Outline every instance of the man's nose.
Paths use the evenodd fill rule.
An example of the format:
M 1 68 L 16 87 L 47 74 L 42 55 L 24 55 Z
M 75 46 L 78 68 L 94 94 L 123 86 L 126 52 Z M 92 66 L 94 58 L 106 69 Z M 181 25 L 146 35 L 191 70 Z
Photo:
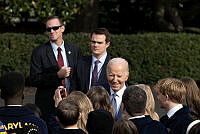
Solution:
M 117 76 L 114 76 L 113 79 L 114 82 L 117 82 Z
M 50 33 L 54 33 L 52 32 L 55 30 L 51 29 Z
M 98 46 L 98 43 L 96 41 L 93 45 L 94 47 Z

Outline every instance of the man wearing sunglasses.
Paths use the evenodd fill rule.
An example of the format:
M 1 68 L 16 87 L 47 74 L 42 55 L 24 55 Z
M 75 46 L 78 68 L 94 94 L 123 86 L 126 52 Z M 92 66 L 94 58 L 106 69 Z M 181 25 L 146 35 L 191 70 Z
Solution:
M 105 85 L 103 84 L 107 83 L 106 71 L 106 67 L 108 62 L 111 58 L 110 54 L 107 53 L 107 49 L 110 45 L 110 35 L 107 29 L 105 28 L 98 28 L 91 32 L 90 37 L 91 41 L 90 42 L 90 46 L 92 53 L 90 56 L 83 57 L 82 59 L 78 61 L 77 70 L 77 75 L 78 88 L 76 89 L 80 89 L 82 92 L 87 93 L 91 86 Z
M 46 25 L 46 30 L 50 41 L 42 45 L 41 45 L 34 49 L 32 55 L 31 60 L 30 75 L 32 86 L 37 87 L 37 89 L 35 97 L 35 102 L 41 110 L 44 116 L 44 120 L 48 115 L 48 113 L 52 112 L 54 109 L 54 102 L 53 97 L 55 89 L 59 86 L 64 86 L 67 90 L 69 94 L 72 90 L 74 90 L 75 81 L 73 80 L 74 76 L 74 72 L 72 71 L 76 70 L 77 62 L 78 60 L 81 56 L 80 48 L 79 47 L 72 44 L 70 44 L 63 40 L 63 33 L 65 30 L 65 26 L 64 26 L 62 21 L 56 16 L 51 16 L 47 18 Z

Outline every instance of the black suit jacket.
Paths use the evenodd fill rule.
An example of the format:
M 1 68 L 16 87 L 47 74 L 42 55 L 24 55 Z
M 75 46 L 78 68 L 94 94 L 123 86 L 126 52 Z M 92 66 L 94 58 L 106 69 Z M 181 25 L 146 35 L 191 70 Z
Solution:
M 163 124 L 158 121 L 154 120 L 152 120 L 152 118 L 148 115 L 144 116 L 146 117 L 140 118 L 130 119 L 136 126 L 139 132 L 139 134 L 168 134 L 167 130 Z
M 92 56 L 88 56 L 84 57 L 78 61 L 77 70 L 76 74 L 77 73 L 76 77 L 77 75 L 77 80 L 78 84 L 77 86 L 77 90 L 79 90 L 85 93 L 89 90 L 90 76 L 90 70 L 92 62 Z M 100 73 L 97 85 L 101 85 L 105 83 L 109 83 L 107 81 L 106 71 L 106 67 L 108 63 L 111 58 L 111 57 L 108 53 L 105 61 L 102 67 L 101 73 Z
M 35 101 L 38 106 L 42 109 L 44 109 L 41 111 L 48 111 L 48 108 L 54 108 L 54 103 L 53 98 L 54 92 L 57 87 L 61 85 L 61 80 L 63 79 L 58 78 L 57 73 L 59 70 L 59 68 L 57 64 L 56 58 L 53 52 L 50 42 L 46 42 L 48 43 L 41 45 L 37 47 L 33 50 L 31 58 L 30 77 L 32 86 L 37 87 L 37 89 Z M 70 67 L 72 68 L 72 72 L 69 78 L 70 82 L 70 91 L 74 90 L 75 81 L 74 80 L 74 70 L 75 72 L 77 66 L 77 62 L 81 55 L 80 49 L 79 47 L 65 42 L 64 45 L 68 62 Z
M 169 130 L 169 134 L 185 134 L 187 129 L 188 125 L 193 121 L 192 118 L 189 113 L 189 108 L 186 106 L 182 106 L 184 107 L 180 109 L 171 117 L 169 119 L 167 115 L 163 116 L 160 120 L 162 124 L 163 123 L 168 130 Z

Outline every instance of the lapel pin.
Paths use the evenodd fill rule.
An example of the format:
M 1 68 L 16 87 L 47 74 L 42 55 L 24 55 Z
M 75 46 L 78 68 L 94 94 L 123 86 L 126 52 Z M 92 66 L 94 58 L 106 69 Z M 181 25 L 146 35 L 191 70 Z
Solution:
M 71 54 L 71 51 L 68 51 L 68 54 Z

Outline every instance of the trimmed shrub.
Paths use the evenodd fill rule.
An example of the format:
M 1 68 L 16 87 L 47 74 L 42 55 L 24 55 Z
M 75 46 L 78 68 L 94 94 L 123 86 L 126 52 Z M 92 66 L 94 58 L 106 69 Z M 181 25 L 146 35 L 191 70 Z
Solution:
M 125 35 L 112 35 L 111 40 L 111 45 L 107 51 L 114 57 L 120 57 L 124 58 L 129 62 L 130 70 L 130 74 L 129 81 L 132 83 L 144 83 L 151 84 L 159 79 L 166 77 L 174 77 L 179 78 L 185 76 L 190 76 L 196 80 L 200 80 L 200 69 L 199 71 L 200 63 L 200 35 L 183 33 L 179 34 L 173 33 L 146 33 L 148 34 Z M 22 71 L 27 77 L 29 74 L 30 58 L 33 48 L 48 41 L 48 37 L 44 35 L 32 35 L 20 34 L 6 33 L 0 35 L 0 50 L 1 54 L 0 61 L 0 73 L 1 75 L 9 71 Z M 84 55 L 88 55 L 91 53 L 89 44 L 90 38 L 88 33 L 71 33 L 64 36 L 64 40 L 71 43 L 76 44 L 80 46 Z

